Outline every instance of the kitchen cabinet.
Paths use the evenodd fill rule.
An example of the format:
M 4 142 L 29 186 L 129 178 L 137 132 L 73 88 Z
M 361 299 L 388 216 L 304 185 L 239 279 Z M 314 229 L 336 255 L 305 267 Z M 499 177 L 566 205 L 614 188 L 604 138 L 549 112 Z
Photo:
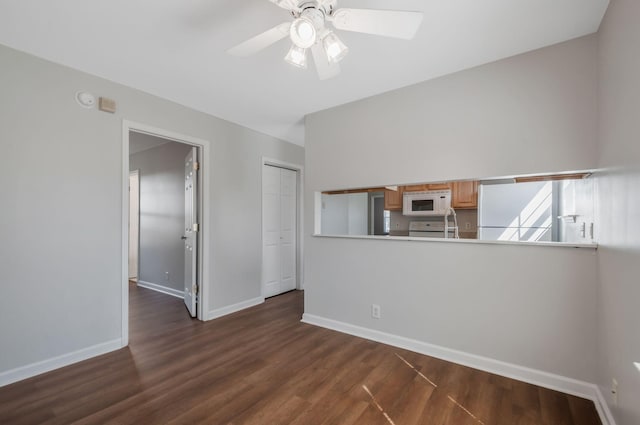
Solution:
M 384 204 L 385 210 L 396 211 L 401 211 L 403 208 L 403 194 L 407 192 L 432 191 L 443 190 L 451 190 L 452 194 L 452 207 L 458 209 L 473 209 L 477 208 L 477 197 L 478 185 L 477 181 L 460 181 L 462 182 L 445 183 L 399 186 L 397 191 L 386 189 L 384 191 Z
M 452 187 L 452 207 L 456 209 L 476 209 L 478 205 L 478 181 L 460 181 L 458 182 L 453 182 Z
M 446 183 L 442 183 L 428 184 L 424 186 L 428 187 L 424 190 L 436 191 L 437 190 L 451 190 L 452 188 L 452 183 L 448 183 L 444 182 Z
M 421 191 L 426 191 L 447 190 L 451 190 L 451 183 L 434 183 L 430 184 L 426 184 L 414 185 L 403 186 L 404 192 Z
M 403 192 L 426 191 L 427 190 L 429 190 L 428 187 L 430 185 L 425 184 L 421 184 L 419 185 L 413 185 L 403 186 Z
M 384 209 L 392 211 L 396 210 L 402 211 L 403 207 L 403 187 L 399 185 L 397 191 L 385 189 L 384 194 Z
M 373 188 L 353 189 L 328 191 L 322 192 L 324 194 L 331 195 L 348 194 L 363 193 L 378 192 L 382 192 L 386 189 L 383 187 L 377 187 Z

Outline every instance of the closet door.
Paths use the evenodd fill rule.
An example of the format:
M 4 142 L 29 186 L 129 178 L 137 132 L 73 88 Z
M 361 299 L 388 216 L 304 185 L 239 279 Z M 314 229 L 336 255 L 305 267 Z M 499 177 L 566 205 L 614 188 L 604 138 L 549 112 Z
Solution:
M 297 173 L 291 170 L 265 165 L 263 171 L 263 292 L 265 297 L 273 296 L 296 288 L 297 228 Z

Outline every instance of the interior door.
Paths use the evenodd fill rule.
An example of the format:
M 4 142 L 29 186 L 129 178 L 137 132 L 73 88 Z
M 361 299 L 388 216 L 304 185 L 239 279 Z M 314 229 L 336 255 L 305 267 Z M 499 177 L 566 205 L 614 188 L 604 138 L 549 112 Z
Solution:
M 264 297 L 270 297 L 296 288 L 297 275 L 296 270 L 297 246 L 297 173 L 291 170 L 265 165 L 263 171 L 263 265 Z
M 129 219 L 129 254 L 128 265 L 129 273 L 128 275 L 129 279 L 137 279 L 138 275 L 138 260 L 139 238 L 139 171 L 137 170 L 130 173 L 129 180 L 129 198 L 130 202 Z
M 196 307 L 198 289 L 197 280 L 197 239 L 198 225 L 197 184 L 197 174 L 198 170 L 197 153 L 197 148 L 193 147 L 185 159 L 185 221 L 184 226 L 185 232 L 182 238 L 184 241 L 184 260 L 185 265 L 184 276 L 184 301 L 191 317 L 195 317 L 197 312 Z

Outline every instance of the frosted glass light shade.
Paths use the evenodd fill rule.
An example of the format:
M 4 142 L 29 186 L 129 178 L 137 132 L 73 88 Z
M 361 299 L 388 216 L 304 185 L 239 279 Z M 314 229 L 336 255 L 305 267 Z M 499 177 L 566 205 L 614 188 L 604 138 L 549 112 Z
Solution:
M 292 46 L 285 58 L 285 61 L 297 67 L 305 69 L 307 68 L 307 62 L 306 49 L 298 47 L 299 46 L 293 45 Z
M 323 41 L 323 45 L 328 58 L 329 62 L 336 63 L 343 59 L 347 55 L 349 50 L 347 46 L 339 39 L 335 33 L 331 32 L 324 37 Z
M 293 22 L 290 29 L 290 36 L 293 43 L 297 46 L 304 49 L 311 47 L 317 41 L 317 34 L 316 29 L 312 21 L 304 17 L 300 17 Z

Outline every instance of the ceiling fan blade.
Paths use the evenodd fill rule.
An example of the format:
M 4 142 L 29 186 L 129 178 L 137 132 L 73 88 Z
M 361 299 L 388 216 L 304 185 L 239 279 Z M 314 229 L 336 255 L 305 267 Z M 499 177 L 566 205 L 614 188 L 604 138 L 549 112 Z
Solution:
M 298 0 L 268 0 L 270 1 L 278 6 L 287 10 L 293 11 L 298 10 Z
M 377 10 L 367 9 L 353 9 L 343 8 L 335 11 L 332 15 L 333 25 L 338 29 L 342 30 L 372 34 L 409 40 L 414 37 L 423 19 L 423 13 L 411 11 Z
M 329 62 L 327 56 L 321 43 L 316 43 L 311 47 L 312 54 L 318 75 L 320 80 L 325 80 L 334 77 L 340 73 L 340 66 L 336 63 Z
M 244 57 L 249 56 L 275 43 L 288 36 L 291 24 L 290 22 L 286 22 L 268 30 L 238 45 L 227 50 L 229 54 L 236 56 Z

